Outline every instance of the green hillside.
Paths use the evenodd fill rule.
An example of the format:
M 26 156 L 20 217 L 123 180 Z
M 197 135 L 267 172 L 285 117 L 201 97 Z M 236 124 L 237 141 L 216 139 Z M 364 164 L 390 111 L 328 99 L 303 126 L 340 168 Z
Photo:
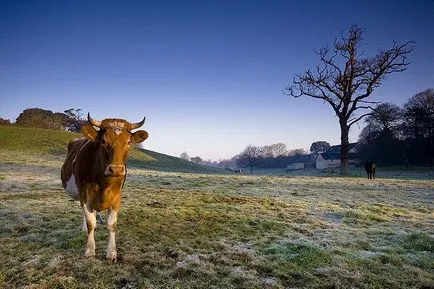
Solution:
M 81 136 L 81 134 L 74 133 L 58 130 L 53 130 L 37 128 L 27 128 L 12 126 L 0 126 L 0 150 L 3 154 L 8 152 L 15 152 L 13 154 L 46 156 L 48 157 L 63 158 L 66 154 L 67 144 L 70 140 Z M 130 166 L 153 170 L 163 171 L 167 171 L 205 173 L 224 173 L 224 170 L 200 165 L 171 156 L 139 148 L 134 148 L 130 150 L 128 162 Z
M 64 131 L 35 128 L 26 128 L 11 126 L 0 126 L 0 150 L 20 151 L 26 153 L 60 155 L 66 154 L 67 143 L 74 138 L 80 137 L 80 134 L 72 133 Z

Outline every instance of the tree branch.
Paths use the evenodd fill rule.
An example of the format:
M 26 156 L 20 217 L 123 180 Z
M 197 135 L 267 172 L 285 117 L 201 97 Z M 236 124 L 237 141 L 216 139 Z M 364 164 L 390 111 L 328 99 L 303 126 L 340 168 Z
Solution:
M 365 92 L 362 94 L 354 98 L 352 105 L 348 113 L 350 114 L 356 110 L 358 102 L 370 96 L 375 88 L 381 85 L 381 81 L 389 74 L 396 72 L 401 72 L 406 70 L 409 64 L 407 55 L 411 53 L 414 49 L 414 47 L 409 45 L 416 43 L 413 41 L 408 41 L 401 45 L 397 45 L 395 41 L 392 48 L 386 51 L 381 51 L 374 57 L 372 61 L 365 61 L 363 65 L 370 65 L 364 69 L 367 72 L 355 88 L 359 89 L 360 85 L 366 84 Z
M 331 48 L 324 46 L 317 52 L 320 58 L 321 64 L 293 78 L 292 84 L 284 89 L 283 94 L 299 97 L 303 95 L 327 101 L 332 107 L 341 121 L 345 121 L 350 126 L 369 114 L 365 114 L 361 117 L 351 118 L 354 112 L 359 109 L 373 109 L 371 105 L 379 104 L 380 102 L 366 100 L 390 73 L 405 71 L 409 64 L 408 57 L 414 49 L 414 41 L 408 41 L 402 44 L 393 43 L 392 49 L 381 50 L 373 57 L 365 57 L 363 49 L 363 30 L 357 26 L 351 26 L 347 38 L 342 34 L 340 39 L 335 39 Z
M 368 104 L 380 104 L 384 102 L 379 101 L 371 101 L 361 100 L 358 102 Z
M 348 123 L 348 127 L 350 127 L 355 123 L 356 123 L 362 119 L 363 118 L 372 114 L 373 113 L 368 113 L 364 114 L 354 119 Z

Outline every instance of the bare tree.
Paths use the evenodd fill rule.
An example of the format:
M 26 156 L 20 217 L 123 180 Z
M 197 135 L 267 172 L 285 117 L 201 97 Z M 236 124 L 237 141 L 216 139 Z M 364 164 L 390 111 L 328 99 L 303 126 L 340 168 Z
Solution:
M 283 156 L 287 154 L 288 153 L 287 150 L 286 145 L 283 143 L 276 143 L 271 145 L 274 156 L 275 157 Z
M 266 145 L 261 147 L 260 148 L 259 157 L 266 158 L 274 158 L 274 154 L 272 145 Z
M 237 158 L 237 162 L 240 167 L 250 166 L 251 173 L 253 173 L 253 167 L 255 163 L 259 157 L 261 153 L 261 148 L 254 146 L 250 145 L 245 148 L 243 152 L 240 153 Z
M 294 97 L 307 96 L 322 100 L 330 105 L 338 117 L 341 133 L 341 174 L 348 175 L 349 155 L 349 142 L 348 135 L 351 126 L 369 114 L 366 109 L 372 109 L 371 105 L 377 102 L 367 100 L 375 89 L 379 87 L 387 76 L 392 73 L 405 71 L 409 65 L 408 56 L 414 49 L 412 40 L 401 44 L 394 42 L 392 48 L 385 50 L 379 50 L 375 56 L 366 58 L 363 49 L 363 30 L 355 25 L 350 28 L 347 38 L 342 34 L 340 39 L 335 39 L 331 48 L 326 45 L 317 52 L 320 58 L 321 64 L 301 74 L 295 76 L 291 84 L 284 89 L 284 93 Z M 361 109 L 362 114 L 356 114 Z
M 265 145 L 259 148 L 260 149 L 260 153 L 259 157 L 266 158 L 264 159 L 271 158 L 276 158 L 280 156 L 283 156 L 287 154 L 286 145 L 282 143 L 278 143 L 270 145 Z

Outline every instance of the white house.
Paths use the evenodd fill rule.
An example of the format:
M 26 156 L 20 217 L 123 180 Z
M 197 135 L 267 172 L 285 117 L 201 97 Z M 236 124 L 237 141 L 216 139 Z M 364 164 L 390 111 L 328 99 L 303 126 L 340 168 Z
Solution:
M 305 168 L 305 164 L 303 163 L 292 163 L 288 165 L 287 166 L 287 170 L 294 170 L 303 169 Z
M 320 153 L 317 158 L 316 161 L 316 168 L 319 169 L 336 168 L 340 166 L 340 159 L 328 159 L 321 153 Z
M 316 168 L 319 169 L 335 168 L 340 167 L 341 163 L 340 158 L 340 151 L 341 145 L 336 145 L 331 147 L 323 153 L 318 154 L 316 161 Z M 360 163 L 360 160 L 358 158 L 357 143 L 349 143 L 349 165 L 355 165 Z
M 307 155 L 300 155 L 292 156 L 287 159 L 287 170 L 296 170 L 300 169 L 311 168 L 315 166 L 315 162 L 316 158 L 315 154 L 311 154 Z

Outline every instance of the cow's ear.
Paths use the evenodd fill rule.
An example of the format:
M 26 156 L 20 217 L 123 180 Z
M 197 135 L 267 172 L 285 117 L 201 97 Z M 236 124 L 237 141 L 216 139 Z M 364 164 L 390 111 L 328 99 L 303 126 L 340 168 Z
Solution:
M 138 130 L 140 131 L 137 131 L 132 134 L 131 141 L 133 143 L 138 143 L 142 142 L 148 138 L 148 132 L 147 132 L 143 130 Z
M 82 132 L 85 137 L 90 140 L 95 140 L 97 136 L 97 130 L 92 126 L 90 125 L 86 125 L 81 128 L 81 130 Z

